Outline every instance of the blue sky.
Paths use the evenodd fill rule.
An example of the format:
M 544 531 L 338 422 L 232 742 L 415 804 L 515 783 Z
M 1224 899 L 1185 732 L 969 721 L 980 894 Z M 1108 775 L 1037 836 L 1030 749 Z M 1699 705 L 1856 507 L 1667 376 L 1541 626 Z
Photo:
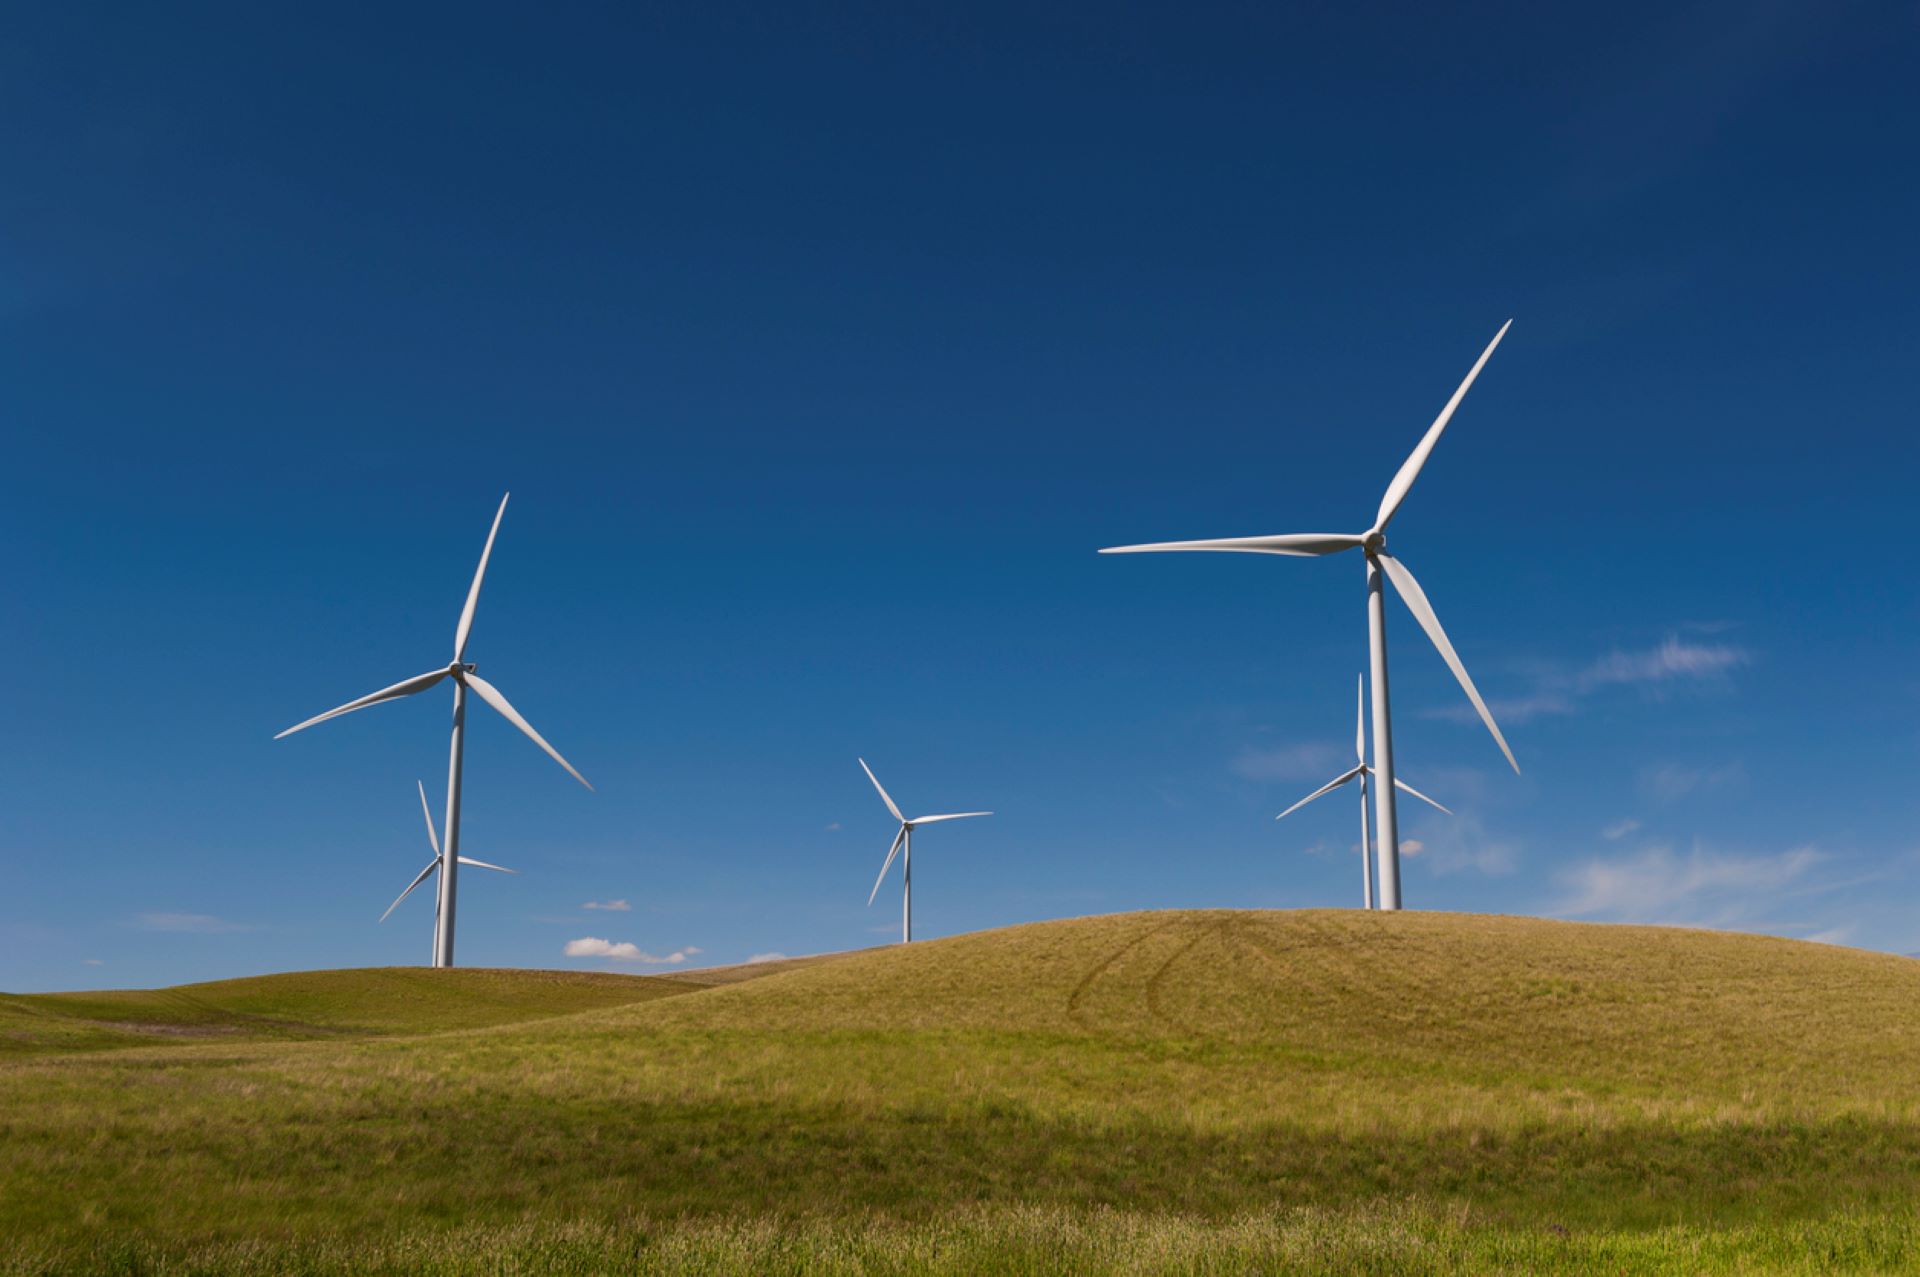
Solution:
M 598 787 L 589 795 L 491 714 L 471 720 L 465 849 L 523 872 L 462 877 L 462 964 L 663 969 L 564 951 L 584 938 L 702 964 L 883 943 L 897 927 L 897 894 L 864 904 L 893 828 L 854 760 L 863 754 L 906 807 L 999 813 L 927 832 L 915 850 L 917 935 L 1151 906 L 1352 906 L 1360 892 L 1351 801 L 1271 816 L 1342 767 L 1366 636 L 1359 560 L 1093 554 L 1117 542 L 1364 527 L 1395 469 L 1501 321 L 1516 320 L 1393 527 L 1526 770 L 1514 778 L 1402 606 L 1390 612 L 1399 767 L 1459 817 L 1404 809 L 1409 906 L 1729 926 L 1920 951 L 1915 575 L 1902 536 L 1920 455 L 1917 26 L 1910 6 L 1696 4 L 1631 7 L 1052 9 L 690 6 L 687 12 L 217 8 L 17 14 L 0 44 L 0 580 L 10 605 L 0 631 L 0 989 L 148 985 L 274 970 L 426 962 L 432 918 L 425 892 L 375 922 L 427 856 L 413 784 L 443 785 L 448 696 L 439 691 L 273 742 L 294 721 L 442 661 L 494 504 L 513 490 L 469 655 Z

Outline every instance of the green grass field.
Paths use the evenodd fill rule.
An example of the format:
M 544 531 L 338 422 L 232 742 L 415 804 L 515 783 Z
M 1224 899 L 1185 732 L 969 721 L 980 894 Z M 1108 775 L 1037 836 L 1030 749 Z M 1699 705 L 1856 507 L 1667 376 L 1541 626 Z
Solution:
M 1459 915 L 1210 911 L 1137 914 L 1047 923 L 791 964 L 671 977 L 406 970 L 320 972 L 140 993 L 0 997 L 0 1271 L 233 1272 L 963 1272 L 1900 1271 L 1920 1266 L 1920 961 L 1743 935 Z

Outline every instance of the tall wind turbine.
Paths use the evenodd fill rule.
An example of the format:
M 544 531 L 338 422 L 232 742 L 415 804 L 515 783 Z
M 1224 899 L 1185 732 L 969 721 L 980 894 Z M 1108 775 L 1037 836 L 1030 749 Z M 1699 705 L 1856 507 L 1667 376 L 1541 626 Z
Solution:
M 1383 497 L 1371 529 L 1359 534 L 1312 533 L 1144 544 L 1103 549 L 1102 553 L 1177 551 L 1221 551 L 1316 557 L 1357 549 L 1363 552 L 1367 583 L 1374 748 L 1374 766 L 1381 783 L 1374 787 L 1378 840 L 1379 905 L 1386 910 L 1400 909 L 1399 852 L 1389 702 L 1383 578 L 1390 581 L 1446 662 L 1516 773 L 1517 761 L 1444 632 L 1423 590 L 1404 564 L 1386 553 L 1386 531 L 1452 416 L 1510 326 L 1511 319 L 1496 334 L 1393 479 Z
M 1365 908 L 1371 910 L 1376 908 L 1370 840 L 1368 805 L 1369 782 L 1374 770 L 1365 763 L 1365 702 L 1364 679 L 1362 674 L 1357 689 L 1356 720 L 1356 766 L 1297 802 L 1274 818 L 1278 820 L 1358 778 L 1360 785 L 1361 852 L 1363 868 L 1363 896 Z M 1449 809 L 1395 777 L 1393 784 L 1397 789 L 1421 800 L 1449 815 L 1453 814 Z
M 994 813 L 983 811 L 923 816 L 909 820 L 902 815 L 898 807 L 864 761 L 859 759 L 860 764 L 890 812 L 901 823 L 869 898 L 870 907 L 896 855 L 904 851 L 903 868 L 904 891 L 903 902 L 903 943 L 911 942 L 911 835 L 916 826 L 964 818 L 987 816 Z
M 383 922 L 405 898 L 441 866 L 440 847 L 423 782 L 417 781 L 417 785 L 427 832 L 434 856 L 410 884 L 394 901 L 382 915 L 379 921 Z M 517 871 L 469 857 L 460 856 L 456 859 L 459 864 L 513 874 Z M 437 941 L 438 925 L 436 920 L 436 945 Z
M 469 689 L 520 730 L 590 791 L 593 787 L 519 714 L 496 687 L 476 675 L 477 666 L 463 661 L 485 572 L 508 498 L 503 496 L 456 627 L 452 660 L 447 666 L 424 673 L 347 703 L 276 734 L 276 740 L 316 724 L 376 704 L 414 695 L 451 678 L 454 693 L 445 835 L 440 851 L 437 917 L 433 966 L 453 966 L 460 815 L 465 706 Z

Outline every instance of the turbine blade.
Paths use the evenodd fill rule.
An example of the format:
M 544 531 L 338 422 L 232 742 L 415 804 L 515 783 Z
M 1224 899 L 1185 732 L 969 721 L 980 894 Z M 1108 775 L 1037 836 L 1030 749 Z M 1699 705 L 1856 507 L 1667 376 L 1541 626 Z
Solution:
M 900 810 L 863 759 L 859 759 L 860 764 L 881 797 L 887 808 L 895 818 L 905 823 L 905 819 Z
M 415 694 L 433 686 L 447 676 L 447 669 L 440 669 L 411 678 L 345 704 L 297 724 L 274 735 L 277 740 L 327 720 L 376 704 Z
M 496 514 L 457 626 L 453 661 L 457 663 L 462 659 L 472 625 L 483 580 L 497 533 L 510 493 L 504 495 Z
M 394 901 L 381 917 L 380 921 L 384 922 L 397 906 L 408 895 L 439 867 L 439 859 L 437 858 L 430 862 L 410 884 Z
M 1511 750 L 1451 644 L 1421 587 L 1406 566 L 1385 553 L 1378 553 L 1376 557 L 1396 589 L 1453 673 L 1515 772 L 1519 774 L 1520 770 Z
M 1396 777 L 1395 782 L 1396 788 L 1427 803 L 1427 804 L 1448 815 L 1454 814 L 1451 810 L 1430 797 L 1417 790 Z
M 877 892 L 906 837 L 907 826 L 903 823 L 892 844 L 871 892 L 868 904 L 871 905 L 877 896 Z
M 457 857 L 460 864 L 489 869 L 510 874 L 517 874 L 517 871 L 462 855 Z
M 1355 767 L 1297 802 L 1274 818 L 1277 820 L 1281 819 L 1322 796 L 1335 790 L 1363 774 L 1364 767 Z
M 1342 534 L 1309 533 L 1237 538 L 1151 543 L 1105 548 L 1098 553 L 1109 554 L 1175 551 L 1217 551 L 1263 553 L 1300 557 L 1316 557 L 1355 548 L 1364 544 L 1364 537 Z
M 914 819 L 908 823 L 914 826 L 957 819 L 993 815 L 990 811 L 960 813 L 924 816 Z
M 1362 673 L 1358 679 L 1356 719 L 1356 762 L 1365 767 L 1365 737 L 1364 733 L 1365 721 L 1365 677 Z
M 1512 323 L 1510 318 L 1499 330 L 1408 458 L 1396 474 L 1385 493 L 1375 521 L 1375 529 L 1384 529 L 1393 517 L 1415 481 L 1434 447 L 1459 405 Z
M 440 852 L 440 847 L 432 816 L 424 790 L 424 783 L 417 779 L 417 784 L 427 831 L 429 836 L 430 843 L 437 857 Z
M 487 703 L 526 735 L 577 780 L 591 791 L 592 785 L 517 712 L 496 687 L 471 672 L 466 672 L 460 677 Z

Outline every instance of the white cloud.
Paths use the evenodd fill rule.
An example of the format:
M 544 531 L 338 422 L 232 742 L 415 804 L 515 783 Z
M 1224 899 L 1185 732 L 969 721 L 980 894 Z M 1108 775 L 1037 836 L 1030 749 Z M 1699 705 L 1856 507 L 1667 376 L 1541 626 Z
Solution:
M 1419 839 L 1402 839 L 1399 844 L 1402 853 L 1408 855 L 1418 855 L 1426 850 L 1426 843 Z
M 88 958 L 82 960 L 83 964 L 90 966 L 97 967 L 105 965 L 104 961 L 96 958 Z
M 747 965 L 784 961 L 788 960 L 789 955 L 781 952 L 774 951 L 770 952 L 752 954 L 746 961 Z
M 1736 787 L 1745 783 L 1746 774 L 1742 764 L 1736 762 L 1713 768 L 1693 768 L 1671 763 L 1650 767 L 1643 771 L 1640 778 L 1641 787 L 1649 796 L 1660 802 L 1671 803 L 1697 792 L 1708 792 Z
M 631 907 L 627 899 L 615 899 L 602 902 L 590 901 L 585 903 L 581 906 L 582 910 L 621 912 L 629 912 Z
M 1697 847 L 1683 857 L 1664 846 L 1654 846 L 1614 859 L 1593 859 L 1566 872 L 1561 879 L 1569 892 L 1552 911 L 1567 916 L 1597 916 L 1619 921 L 1660 922 L 1688 925 L 1730 926 L 1752 917 L 1778 901 L 1783 894 L 1797 887 L 1808 871 L 1826 858 L 1813 847 L 1801 847 L 1770 855 L 1741 855 L 1713 852 Z
M 161 932 L 207 934 L 226 933 L 256 930 L 255 925 L 232 922 L 210 915 L 186 913 L 158 912 L 138 914 L 137 922 L 142 929 Z
M 1724 644 L 1693 643 L 1672 634 L 1652 649 L 1633 651 L 1613 650 L 1577 672 L 1549 669 L 1535 675 L 1536 688 L 1526 694 L 1487 702 L 1497 722 L 1517 726 L 1541 717 L 1575 713 L 1583 699 L 1605 688 L 1632 685 L 1648 687 L 1681 681 L 1700 683 L 1724 680 L 1729 671 L 1752 662 L 1751 654 L 1744 649 Z M 1476 711 L 1469 704 L 1451 703 L 1426 711 L 1429 717 L 1472 723 L 1477 721 Z
M 1244 779 L 1259 781 L 1329 780 L 1340 771 L 1343 758 L 1348 768 L 1352 766 L 1350 755 L 1342 755 L 1337 747 L 1323 742 L 1305 742 L 1291 745 L 1262 749 L 1244 748 L 1232 763 L 1232 770 Z
M 650 965 L 680 965 L 702 952 L 698 947 L 688 946 L 663 956 L 648 954 L 629 942 L 615 942 L 595 937 L 584 937 L 566 942 L 564 953 L 571 957 L 601 957 Z
M 1410 845 L 1417 845 L 1424 864 L 1435 874 L 1442 876 L 1466 872 L 1503 876 L 1514 872 L 1521 852 L 1520 843 L 1490 835 L 1480 817 L 1463 812 L 1450 817 L 1435 817 L 1421 820 L 1422 838 L 1401 839 L 1401 851 L 1408 854 Z
M 842 830 L 842 822 L 834 821 L 827 824 L 824 828 L 824 832 L 836 832 Z
M 1625 818 L 1603 828 L 1600 832 L 1601 837 L 1609 841 L 1616 841 L 1641 829 L 1641 822 L 1632 818 Z
M 1582 693 L 1604 686 L 1661 682 L 1680 679 L 1704 680 L 1722 676 L 1729 670 L 1748 663 L 1750 656 L 1743 649 L 1721 644 L 1693 644 L 1671 634 L 1657 647 L 1649 651 L 1630 653 L 1615 650 L 1581 673 L 1575 684 Z
M 1855 931 L 1852 926 L 1844 925 L 1816 932 L 1805 937 L 1810 942 L 1834 945 L 1844 945 Z

